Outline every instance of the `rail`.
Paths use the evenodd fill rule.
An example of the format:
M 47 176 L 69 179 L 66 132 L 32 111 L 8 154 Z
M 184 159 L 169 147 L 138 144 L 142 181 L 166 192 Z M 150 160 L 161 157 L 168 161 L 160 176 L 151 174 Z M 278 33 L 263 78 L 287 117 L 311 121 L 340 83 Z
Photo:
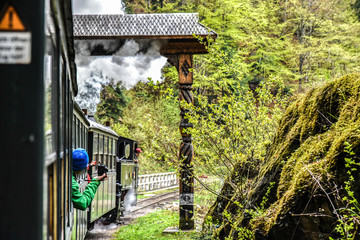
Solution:
M 155 190 L 165 188 L 176 186 L 178 183 L 177 174 L 174 172 L 168 172 L 166 173 L 161 173 L 151 174 L 139 175 L 139 181 L 138 190 L 143 192 Z

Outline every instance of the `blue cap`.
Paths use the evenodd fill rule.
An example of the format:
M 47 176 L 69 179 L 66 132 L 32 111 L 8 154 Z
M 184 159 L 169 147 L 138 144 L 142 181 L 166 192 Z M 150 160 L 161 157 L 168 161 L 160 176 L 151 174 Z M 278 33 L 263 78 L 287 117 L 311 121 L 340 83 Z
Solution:
M 72 167 L 74 171 L 79 171 L 84 169 L 87 168 L 89 160 L 89 157 L 85 149 L 80 148 L 73 150 L 73 167 Z

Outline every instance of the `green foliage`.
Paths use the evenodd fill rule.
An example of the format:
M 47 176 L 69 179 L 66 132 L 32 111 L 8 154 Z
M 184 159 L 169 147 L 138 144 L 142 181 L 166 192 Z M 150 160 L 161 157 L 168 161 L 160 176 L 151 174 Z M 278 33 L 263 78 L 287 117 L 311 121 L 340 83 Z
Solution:
M 335 229 L 339 233 L 341 237 L 337 239 L 346 240 L 356 239 L 360 222 L 360 205 L 358 200 L 352 187 L 355 183 L 355 179 L 353 175 L 359 172 L 360 162 L 355 158 L 358 158 L 352 148 L 352 144 L 346 141 L 344 144 L 344 152 L 348 156 L 344 158 L 345 162 L 345 167 L 348 178 L 348 180 L 344 182 L 345 186 L 346 195 L 342 199 L 344 203 L 345 208 L 338 209 L 340 214 L 341 214 L 338 219 L 338 224 Z M 332 240 L 335 238 L 328 238 Z
M 291 239 L 296 229 L 312 229 L 309 233 L 326 234 L 334 238 L 338 236 L 330 226 L 334 226 L 337 220 L 341 221 L 337 229 L 347 236 L 350 231 L 355 240 L 359 237 L 358 225 L 358 215 L 359 183 L 351 179 L 358 179 L 360 172 L 358 167 L 360 150 L 360 125 L 358 116 L 360 109 L 359 100 L 360 74 L 351 74 L 343 77 L 308 92 L 294 101 L 287 109 L 279 124 L 275 139 L 267 151 L 265 161 L 260 167 L 259 173 L 250 185 L 246 195 L 238 200 L 246 203 L 249 210 L 256 210 L 266 195 L 267 201 L 263 214 L 256 216 L 249 221 L 248 216 L 242 213 L 235 216 L 239 227 L 246 227 L 269 238 L 280 237 L 279 239 Z M 237 205 L 231 201 L 223 199 L 212 207 L 212 215 L 218 219 L 224 210 L 230 209 L 232 214 L 236 214 Z M 235 234 L 237 230 L 224 222 L 218 234 Z M 306 230 L 300 234 L 305 234 L 305 238 L 310 238 Z M 229 184 L 224 186 L 222 191 L 230 189 Z M 231 176 L 237 176 L 236 169 Z M 317 225 L 316 221 L 321 221 L 322 225 Z M 227 196 L 235 193 L 227 192 Z M 269 188 L 274 181 L 274 187 Z M 351 148 L 346 142 L 351 144 Z
M 246 80 L 254 82 L 266 81 L 274 76 L 278 76 L 288 85 L 300 90 L 321 82 L 330 80 L 348 73 L 359 71 L 360 44 L 360 23 L 356 20 L 360 3 L 356 0 L 325 0 L 321 1 L 303 0 L 286 0 L 274 1 L 260 0 L 256 1 L 248 0 L 239 1 L 231 0 L 178 0 L 150 1 L 138 0 L 136 1 L 127 1 L 130 5 L 147 6 L 146 12 L 166 13 L 171 12 L 198 12 L 202 23 L 216 31 L 219 36 L 216 42 L 222 52 L 224 65 L 236 64 Z M 202 83 L 210 78 L 221 80 L 216 77 L 219 69 L 219 62 L 213 60 L 210 55 L 196 56 L 196 70 L 200 72 L 206 72 L 206 78 L 199 79 Z M 240 77 L 229 73 L 228 78 L 233 80 Z
M 355 1 L 352 6 L 354 9 L 356 13 L 356 15 L 360 21 L 360 2 L 359 0 L 355 0 Z
M 243 94 L 248 86 L 253 92 L 261 82 L 270 86 L 275 78 L 282 83 L 282 94 L 289 91 L 289 87 L 296 90 L 325 81 L 348 72 L 359 70 L 359 38 L 360 26 L 355 16 L 353 1 L 326 0 L 313 2 L 306 0 L 269 1 L 261 0 L 255 2 L 251 0 L 240 1 L 230 0 L 158 0 L 128 0 L 123 2 L 131 13 L 199 12 L 201 23 L 214 29 L 220 36 L 209 48 L 209 54 L 194 57 L 194 90 L 204 101 L 213 102 L 213 108 L 218 102 L 222 104 L 216 112 L 227 115 L 226 106 L 231 101 L 235 102 L 235 113 L 243 102 L 250 104 L 249 94 Z M 133 89 L 132 97 L 136 97 L 123 120 L 123 124 L 116 124 L 117 132 L 139 140 L 145 147 L 144 158 L 154 160 L 149 166 L 160 167 L 169 158 L 171 164 L 176 162 L 176 154 L 180 137 L 177 132 L 178 111 L 176 101 L 170 98 L 177 98 L 177 74 L 175 68 L 166 68 L 164 73 L 169 85 L 139 85 Z M 264 148 L 269 140 L 269 134 L 259 137 L 263 133 L 255 128 L 255 138 L 268 138 L 257 147 L 252 147 L 253 155 L 249 157 L 260 159 Z M 252 122 L 253 117 L 247 120 L 248 128 L 259 125 L 259 120 Z M 279 111 L 277 107 L 269 110 L 264 106 L 260 112 L 264 117 L 264 111 Z M 162 98 L 166 88 L 171 89 L 166 100 Z M 212 155 L 199 153 L 206 158 L 215 157 Z M 232 168 L 231 161 L 227 160 L 228 164 L 227 170 Z M 211 126 L 202 125 L 204 127 L 216 127 L 217 122 Z M 246 154 L 242 152 L 242 158 L 246 158 Z M 238 142 L 246 140 L 239 137 Z M 243 142 L 244 148 L 249 143 Z M 231 157 L 237 159 L 239 155 Z M 205 144 L 205 139 L 200 141 Z
M 177 100 L 174 97 L 174 91 L 168 87 L 170 79 L 162 83 L 140 83 L 133 89 L 128 92 L 132 99 L 132 101 L 128 107 L 124 112 L 123 118 L 121 122 L 116 124 L 112 127 L 119 135 L 137 140 L 143 151 L 140 157 L 140 174 L 165 171 L 174 171 L 173 163 L 177 162 L 177 154 L 180 143 L 180 135 L 178 130 L 179 120 L 179 109 Z M 173 73 L 169 70 L 169 76 Z
M 214 29 L 219 35 L 215 43 L 205 39 L 199 39 L 210 46 L 208 55 L 194 56 L 194 80 L 195 104 L 185 118 L 195 126 L 187 131 L 192 134 L 195 151 L 195 177 L 207 172 L 220 178 L 225 184 L 218 197 L 218 202 L 213 205 L 212 221 L 222 223 L 216 231 L 218 235 L 230 233 L 229 237 L 246 236 L 250 230 L 259 229 L 266 235 L 277 222 L 282 214 L 292 208 L 296 197 L 308 194 L 315 180 L 321 182 L 331 178 L 327 172 L 335 168 L 339 171 L 337 152 L 349 138 L 354 138 L 349 129 L 357 131 L 357 127 L 350 121 L 357 122 L 346 110 L 357 105 L 353 88 L 352 84 L 334 82 L 323 88 L 322 84 L 347 73 L 359 71 L 360 47 L 359 0 L 353 0 L 279 0 L 275 1 L 261 0 L 126 0 L 127 12 L 136 13 L 198 12 L 201 23 Z M 144 151 L 141 157 L 140 173 L 165 170 L 175 170 L 178 165 L 177 155 L 181 137 L 178 131 L 179 113 L 177 98 L 177 74 L 175 68 L 165 68 L 165 83 L 140 84 L 126 94 L 133 100 L 124 112 L 122 122 L 113 127 L 119 134 L 138 140 Z M 348 211 L 355 211 L 358 188 L 354 189 L 351 174 L 359 172 L 349 168 L 349 180 L 340 181 L 347 193 L 347 198 L 343 200 L 345 207 L 339 203 L 346 214 L 338 229 L 349 232 L 354 225 L 349 224 L 355 219 Z M 302 100 L 296 100 L 287 110 L 283 119 L 278 122 L 287 104 L 288 93 L 313 87 L 321 90 L 310 90 Z M 243 212 L 252 213 L 252 226 L 246 226 L 244 218 L 237 210 L 244 207 L 251 209 Z M 227 212 L 228 220 L 232 222 L 230 227 L 223 220 L 222 211 Z M 271 146 L 277 126 L 279 127 L 275 140 Z M 329 184 L 325 184 L 327 190 L 331 190 Z M 352 167 L 351 161 L 343 160 Z M 350 104 L 343 107 L 346 102 Z
M 122 89 L 119 85 L 115 87 L 111 86 L 106 86 L 102 91 L 100 97 L 101 101 L 97 106 L 96 118 L 103 124 L 108 121 L 111 123 L 115 123 L 119 121 L 123 116 L 123 112 L 130 102 L 130 98 L 125 95 L 123 87 Z
M 182 232 L 174 234 L 165 234 L 161 232 L 169 227 L 177 227 L 179 222 L 178 207 L 176 203 L 165 205 L 164 209 L 155 211 L 146 215 L 146 216 L 138 218 L 129 225 L 121 227 L 120 231 L 116 235 L 117 239 L 134 239 L 138 240 L 145 239 L 198 239 L 200 240 L 211 239 L 212 231 L 198 231 L 200 226 L 199 224 L 206 213 L 208 209 L 209 203 L 214 201 L 217 196 L 206 190 L 205 186 L 196 181 L 195 188 L 196 193 L 194 197 L 195 209 L 194 217 L 196 225 L 196 230 L 191 232 Z M 203 181 L 206 185 L 218 190 L 221 186 L 218 179 L 209 176 Z M 174 190 L 160 190 L 153 193 L 158 194 Z
M 313 82 L 327 80 L 352 72 L 358 71 L 358 61 L 352 57 L 359 54 L 358 47 L 358 40 L 359 35 L 351 33 L 355 29 L 359 29 L 359 24 L 355 19 L 355 15 L 351 8 L 352 1 L 334 0 L 315 1 L 306 0 L 304 1 L 294 0 L 280 2 L 282 8 L 283 34 L 295 38 L 290 47 L 297 55 L 298 61 L 294 62 L 291 67 L 297 69 L 298 73 L 299 83 Z
M 192 135 L 195 153 L 194 162 L 197 171 L 204 171 L 225 180 L 238 162 L 242 167 L 237 170 L 244 180 L 255 175 L 259 166 L 263 161 L 266 149 L 272 140 L 277 126 L 277 123 L 282 114 L 281 107 L 285 101 L 281 96 L 281 90 L 277 90 L 279 94 L 273 94 L 275 88 L 281 89 L 280 83 L 274 78 L 272 84 L 262 84 L 253 92 L 246 87 L 238 87 L 236 94 L 225 95 L 209 100 L 208 97 L 197 95 L 197 105 L 193 106 L 188 106 L 190 110 L 186 117 L 189 122 L 193 124 L 193 128 L 187 130 Z

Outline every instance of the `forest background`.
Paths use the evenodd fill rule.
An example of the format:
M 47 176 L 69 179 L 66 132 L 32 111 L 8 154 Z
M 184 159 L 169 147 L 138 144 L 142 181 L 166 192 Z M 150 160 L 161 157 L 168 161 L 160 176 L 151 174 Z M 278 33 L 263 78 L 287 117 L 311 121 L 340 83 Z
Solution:
M 280 120 L 288 106 L 297 101 L 311 89 L 319 89 L 327 83 L 347 74 L 360 72 L 360 0 L 191 0 L 123 0 L 127 13 L 150 13 L 197 12 L 201 23 L 217 32 L 218 38 L 208 46 L 209 54 L 194 56 L 194 106 L 186 106 L 190 110 L 186 117 L 194 127 L 188 130 L 192 136 L 195 153 L 193 161 L 196 180 L 206 175 L 215 177 L 225 183 L 227 179 L 233 179 L 223 186 L 222 192 L 226 192 L 228 187 L 234 189 L 229 192 L 246 195 L 248 191 L 240 188 L 250 185 L 265 164 L 266 154 L 275 136 Z M 176 68 L 168 64 L 163 69 L 163 79 L 160 83 L 154 79 L 144 80 L 128 91 L 120 85 L 104 87 L 96 114 L 97 120 L 103 123 L 110 121 L 112 128 L 120 135 L 137 140 L 143 151 L 140 161 L 140 174 L 156 172 L 175 171 L 179 165 L 178 153 L 181 140 L 179 129 L 180 116 L 178 76 Z M 268 191 L 256 212 L 265 208 Z M 347 224 L 343 224 L 342 236 L 349 240 L 346 229 Z M 216 189 L 206 186 L 211 191 L 217 194 Z M 240 228 L 236 225 L 233 229 L 238 232 Z M 360 219 L 357 211 L 356 219 Z
M 296 96 L 333 79 L 352 72 L 358 72 L 360 67 L 360 0 L 279 0 L 275 1 L 261 0 L 125 0 L 126 13 L 150 13 L 195 12 L 199 13 L 200 22 L 218 33 L 218 38 L 209 48 L 209 54 L 194 56 L 194 85 L 195 105 L 187 116 L 194 126 L 192 130 L 195 153 L 194 161 L 197 175 L 206 174 L 216 175 L 223 179 L 228 176 L 236 163 L 240 162 L 246 166 L 247 174 L 256 174 L 257 168 L 262 161 L 267 147 L 273 138 L 279 119 L 287 106 Z M 127 90 L 118 85 L 105 87 L 101 94 L 101 102 L 97 108 L 96 118 L 101 122 L 110 121 L 113 129 L 119 134 L 137 140 L 143 151 L 141 158 L 141 174 L 162 171 L 174 171 L 178 165 L 178 152 L 181 137 L 178 129 L 180 118 L 180 112 L 178 100 L 178 75 L 176 69 L 169 64 L 163 70 L 163 81 L 159 82 L 149 79 L 150 83 L 139 82 L 134 88 Z

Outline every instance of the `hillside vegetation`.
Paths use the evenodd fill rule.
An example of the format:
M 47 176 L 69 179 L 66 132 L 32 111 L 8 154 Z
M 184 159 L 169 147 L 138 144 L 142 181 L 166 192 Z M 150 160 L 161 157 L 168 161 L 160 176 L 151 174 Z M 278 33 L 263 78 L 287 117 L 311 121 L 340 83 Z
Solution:
M 213 238 L 249 239 L 358 239 L 359 213 L 358 197 L 359 187 L 354 180 L 359 178 L 359 95 L 360 45 L 360 0 L 354 0 L 184 0 L 124 0 L 128 13 L 152 13 L 195 12 L 199 13 L 200 22 L 216 31 L 219 37 L 208 46 L 209 54 L 194 56 L 194 103 L 186 117 L 194 127 L 191 131 L 195 152 L 194 161 L 194 177 L 200 181 L 199 176 L 211 174 L 225 183 L 220 193 L 207 186 L 209 191 L 217 195 L 217 200 L 213 205 L 203 226 L 214 233 Z M 163 79 L 139 84 L 130 90 L 105 88 L 102 94 L 102 103 L 98 107 L 97 118 L 101 121 L 110 120 L 113 128 L 121 135 L 138 140 L 142 150 L 140 172 L 176 171 L 178 164 L 178 152 L 181 137 L 179 131 L 178 75 L 174 67 L 167 65 L 163 70 Z
M 236 167 L 231 176 L 225 184 L 221 193 L 209 214 L 214 222 L 218 221 L 222 224 L 215 234 L 221 238 L 228 236 L 236 238 L 242 237 L 246 239 L 329 239 L 329 237 L 343 237 L 343 239 L 358 239 L 360 235 L 358 230 L 360 218 L 359 192 L 360 186 L 358 181 L 360 174 L 360 74 L 353 74 L 340 78 L 317 89 L 313 89 L 300 97 L 289 106 L 281 120 L 274 140 L 266 154 L 266 158 L 257 176 L 241 189 L 246 189 L 245 193 L 239 193 L 240 186 L 232 187 L 242 182 L 238 179 L 244 177 L 239 174 L 241 167 Z

